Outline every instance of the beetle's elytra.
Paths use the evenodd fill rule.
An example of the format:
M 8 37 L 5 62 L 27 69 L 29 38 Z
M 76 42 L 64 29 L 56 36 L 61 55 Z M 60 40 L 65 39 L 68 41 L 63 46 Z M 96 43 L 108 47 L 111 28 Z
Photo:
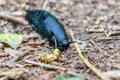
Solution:
M 56 16 L 54 16 L 48 12 L 43 10 L 28 10 L 26 16 L 25 15 L 26 21 L 27 19 L 29 23 L 33 29 L 34 30 L 40 35 L 42 39 L 47 39 L 52 46 L 53 44 L 54 48 L 56 43 L 57 45 L 56 47 L 61 50 L 66 50 L 67 48 L 68 46 L 69 48 L 69 42 L 66 31 L 65 30 L 63 26 L 55 17 Z

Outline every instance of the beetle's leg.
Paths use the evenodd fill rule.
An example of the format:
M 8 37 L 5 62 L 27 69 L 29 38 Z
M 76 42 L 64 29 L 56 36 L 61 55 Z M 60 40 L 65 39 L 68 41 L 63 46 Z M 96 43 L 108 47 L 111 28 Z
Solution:
M 66 48 L 64 46 L 64 53 L 66 53 Z
M 55 44 L 55 48 L 57 48 L 57 41 L 55 37 L 56 36 L 52 36 L 52 37 L 54 40 Z

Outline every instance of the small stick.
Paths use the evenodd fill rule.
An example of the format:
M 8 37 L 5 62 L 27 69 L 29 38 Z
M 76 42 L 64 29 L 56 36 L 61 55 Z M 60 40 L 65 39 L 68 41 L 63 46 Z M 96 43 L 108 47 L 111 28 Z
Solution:
M 43 5 L 42 9 L 45 10 L 48 3 L 48 0 L 45 0 Z
M 0 57 L 5 57 L 10 55 L 6 53 L 0 53 Z
M 29 24 L 28 23 L 27 21 L 21 18 L 21 19 L 14 17 L 6 13 L 6 14 L 3 12 L 4 13 L 0 12 L 0 18 L 10 21 L 20 24 L 25 25 Z
M 66 69 L 62 67 L 57 66 L 48 64 L 40 63 L 34 62 L 36 61 L 25 60 L 25 62 L 35 65 L 48 68 L 51 69 L 55 69 L 65 71 Z
M 110 36 L 120 36 L 120 31 L 114 31 L 112 32 L 111 32 L 107 35 Z
M 22 58 L 26 55 L 30 53 L 27 53 L 31 50 L 27 50 L 25 51 L 17 56 L 16 56 L 11 60 L 15 62 Z
M 24 36 L 23 34 L 23 41 L 27 41 L 32 38 L 32 39 L 37 38 L 39 38 L 39 35 L 38 34 L 30 33 L 29 35 L 25 34 Z
M 79 48 L 78 44 L 75 42 L 74 45 L 76 48 L 78 52 L 80 57 L 86 65 L 86 66 L 92 70 L 97 76 L 103 80 L 112 80 L 108 78 L 102 74 L 100 73 L 102 72 L 100 72 L 87 60 L 82 54 L 80 49 Z M 76 41 L 74 37 L 71 29 L 70 28 L 70 33 L 73 40 L 74 41 Z
M 85 30 L 89 33 L 101 33 L 105 31 L 102 30 Z
M 111 40 L 119 40 L 120 38 L 120 37 L 100 37 L 95 40 L 95 41 L 99 42 Z
M 99 42 L 103 41 L 107 41 L 113 39 L 113 37 L 100 37 L 95 40 L 95 41 Z
M 27 65 L 23 65 L 15 63 L 15 66 L 19 67 L 23 67 L 22 68 L 26 66 Z

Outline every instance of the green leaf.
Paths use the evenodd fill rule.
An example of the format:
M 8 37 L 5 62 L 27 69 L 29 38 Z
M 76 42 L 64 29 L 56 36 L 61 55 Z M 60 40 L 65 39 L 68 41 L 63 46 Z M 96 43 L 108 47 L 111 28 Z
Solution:
M 59 75 L 58 80 L 68 80 L 62 76 L 60 76 Z
M 72 77 L 70 78 L 66 79 L 68 80 L 86 80 L 84 78 L 80 77 Z
M 7 44 L 13 48 L 14 49 L 15 49 L 21 44 L 23 37 L 24 36 L 16 34 L 10 33 L 6 33 L 8 34 L 0 34 L 0 42 L 3 42 Z
M 86 58 L 89 56 L 87 56 L 88 50 L 89 49 L 85 49 L 81 51 L 83 56 Z
M 85 78 L 81 77 L 75 77 L 65 78 L 64 76 L 60 76 L 59 75 L 58 80 L 85 80 Z
M 21 4 L 23 2 L 20 0 L 14 0 L 17 2 L 15 3 Z

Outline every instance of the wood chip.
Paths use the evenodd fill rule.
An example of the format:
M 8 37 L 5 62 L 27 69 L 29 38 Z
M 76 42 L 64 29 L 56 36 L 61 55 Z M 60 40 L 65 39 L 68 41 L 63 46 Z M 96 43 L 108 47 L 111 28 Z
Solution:
M 0 57 L 5 57 L 10 55 L 7 53 L 0 53 Z
M 27 25 L 29 23 L 27 21 L 21 18 L 17 18 L 8 14 L 4 13 L 5 12 L 0 12 L 0 18 L 10 21 L 12 21 L 12 22 L 24 25 Z

